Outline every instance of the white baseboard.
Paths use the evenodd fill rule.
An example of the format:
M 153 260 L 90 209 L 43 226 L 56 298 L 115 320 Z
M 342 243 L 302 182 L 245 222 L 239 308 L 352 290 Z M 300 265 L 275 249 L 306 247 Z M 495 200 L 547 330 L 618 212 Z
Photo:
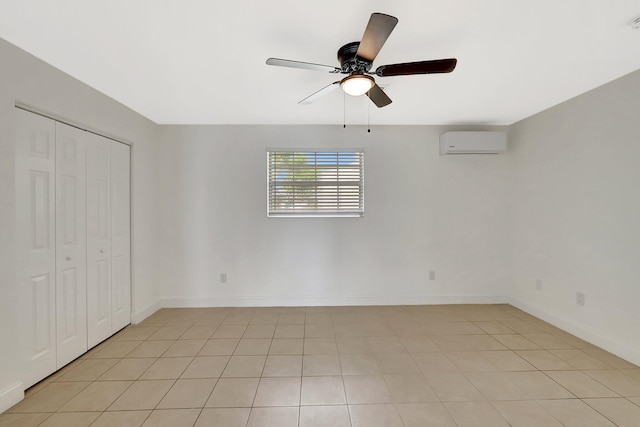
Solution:
M 504 304 L 508 301 L 506 297 L 498 296 L 420 296 L 389 296 L 381 297 L 359 296 L 313 296 L 291 297 L 234 297 L 210 299 L 176 298 L 166 298 L 161 301 L 161 307 L 166 308 L 211 307 L 266 307 L 289 306 L 348 306 L 377 305 L 432 305 L 455 304 Z
M 24 399 L 24 387 L 22 382 L 18 382 L 1 391 L 0 392 L 0 413 L 4 412 L 13 406 L 17 403 Z
M 584 340 L 636 365 L 640 365 L 640 353 L 627 347 L 624 343 L 614 341 L 598 332 L 577 323 L 573 321 L 550 313 L 513 297 L 509 297 L 509 303 L 514 306 L 528 313 Z
M 163 307 L 161 301 L 157 301 L 149 305 L 143 309 L 136 312 L 137 313 L 132 313 L 131 320 L 131 324 L 137 324 L 141 322 L 145 319 L 150 316 Z

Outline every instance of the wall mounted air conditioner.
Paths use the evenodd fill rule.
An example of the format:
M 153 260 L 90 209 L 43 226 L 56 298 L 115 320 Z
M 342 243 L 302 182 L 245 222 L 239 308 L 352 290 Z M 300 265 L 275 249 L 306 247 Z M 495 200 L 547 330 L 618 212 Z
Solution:
M 440 155 L 457 154 L 497 154 L 506 151 L 507 138 L 505 132 L 489 131 L 452 131 L 443 133 L 440 137 Z

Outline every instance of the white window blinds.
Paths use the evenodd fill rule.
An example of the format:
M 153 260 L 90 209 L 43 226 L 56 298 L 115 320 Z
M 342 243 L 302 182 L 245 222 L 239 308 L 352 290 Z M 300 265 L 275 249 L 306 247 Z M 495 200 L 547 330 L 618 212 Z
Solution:
M 353 151 L 268 151 L 268 216 L 362 216 L 364 212 L 363 201 L 363 176 L 364 154 L 362 150 Z

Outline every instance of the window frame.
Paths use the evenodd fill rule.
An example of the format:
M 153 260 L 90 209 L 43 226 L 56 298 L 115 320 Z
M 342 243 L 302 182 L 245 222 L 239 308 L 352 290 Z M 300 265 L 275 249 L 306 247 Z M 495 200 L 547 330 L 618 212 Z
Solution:
M 364 216 L 364 162 L 365 150 L 362 148 L 323 148 L 319 149 L 311 148 L 267 148 L 266 153 L 266 188 L 267 192 L 266 197 L 266 213 L 268 218 L 360 218 Z M 315 162 L 311 167 L 317 168 L 317 158 L 319 154 L 322 157 L 333 154 L 336 154 L 335 172 L 339 178 L 340 165 L 340 155 L 344 153 L 353 155 L 358 157 L 357 167 L 359 180 L 357 186 L 358 190 L 357 195 L 358 201 L 358 205 L 357 209 L 347 209 L 340 211 L 339 203 L 336 203 L 336 210 L 322 209 L 301 209 L 297 212 L 295 207 L 290 210 L 282 210 L 272 209 L 272 204 L 273 194 L 272 190 L 275 185 L 275 181 L 272 181 L 272 154 L 291 154 L 301 156 L 307 154 L 312 155 L 316 158 Z M 317 195 L 318 183 L 323 181 L 317 179 L 317 169 L 316 172 L 316 179 L 311 181 L 316 186 L 310 185 L 317 190 L 314 200 L 317 200 Z M 339 200 L 339 189 L 340 185 L 338 184 L 335 193 Z M 325 169 L 330 169 L 331 164 L 324 163 Z M 342 180 L 353 184 L 354 181 L 350 181 Z M 354 187 L 352 186 L 344 185 L 341 187 Z M 335 183 L 342 181 L 338 178 Z M 303 182 L 294 180 L 289 182 Z

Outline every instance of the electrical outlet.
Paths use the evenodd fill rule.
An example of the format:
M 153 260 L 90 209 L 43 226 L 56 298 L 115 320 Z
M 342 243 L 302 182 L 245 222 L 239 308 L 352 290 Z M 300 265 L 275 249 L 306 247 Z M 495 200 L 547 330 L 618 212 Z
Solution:
M 585 306 L 585 294 L 581 292 L 576 292 L 576 304 L 581 306 Z
M 538 291 L 542 290 L 542 281 L 539 279 L 537 279 L 536 282 L 536 288 Z
M 435 280 L 435 271 L 429 271 L 429 280 Z
M 220 283 L 222 284 L 226 284 L 227 282 L 227 273 L 220 273 Z

